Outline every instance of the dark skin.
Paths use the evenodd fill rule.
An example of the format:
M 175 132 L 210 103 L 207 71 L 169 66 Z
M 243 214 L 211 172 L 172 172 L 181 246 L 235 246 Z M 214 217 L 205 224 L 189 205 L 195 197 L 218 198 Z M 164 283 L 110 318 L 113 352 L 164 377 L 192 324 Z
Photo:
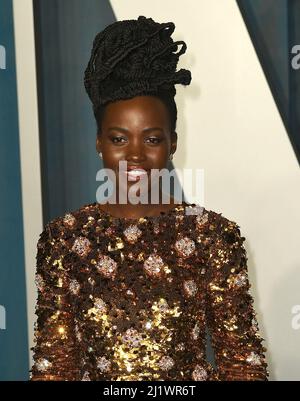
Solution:
M 174 154 L 177 147 L 177 136 L 176 132 L 171 132 L 170 127 L 170 119 L 167 107 L 160 99 L 154 96 L 137 96 L 131 99 L 122 100 L 110 103 L 106 107 L 102 122 L 101 131 L 97 133 L 96 148 L 98 153 L 102 151 L 103 163 L 105 168 L 112 169 L 116 174 L 116 204 L 110 203 L 109 200 L 105 204 L 101 204 L 101 209 L 116 217 L 125 218 L 138 218 L 146 216 L 158 216 L 162 212 L 166 212 L 174 207 L 177 203 L 175 199 L 170 195 L 170 200 L 167 204 L 162 202 L 160 185 L 159 189 L 160 196 L 158 204 L 151 204 L 151 197 L 147 204 L 139 203 L 135 205 L 128 202 L 125 204 L 119 204 L 118 197 L 118 175 L 119 161 L 124 160 L 130 165 L 141 166 L 150 173 L 151 169 L 160 169 L 167 168 L 170 154 Z M 135 182 L 127 181 L 128 190 Z M 150 190 L 150 180 L 147 180 L 149 184 L 149 192 Z

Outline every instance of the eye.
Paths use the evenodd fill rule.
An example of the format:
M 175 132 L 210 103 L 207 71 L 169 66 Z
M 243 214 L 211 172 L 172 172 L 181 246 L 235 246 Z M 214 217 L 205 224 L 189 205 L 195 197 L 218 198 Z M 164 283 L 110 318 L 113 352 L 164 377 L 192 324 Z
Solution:
M 122 137 L 114 137 L 110 139 L 112 140 L 111 141 L 114 143 L 122 143 L 121 140 L 126 138 Z
M 151 142 L 149 143 L 156 144 L 161 142 L 161 139 L 156 137 L 150 137 L 152 138 L 148 138 Z

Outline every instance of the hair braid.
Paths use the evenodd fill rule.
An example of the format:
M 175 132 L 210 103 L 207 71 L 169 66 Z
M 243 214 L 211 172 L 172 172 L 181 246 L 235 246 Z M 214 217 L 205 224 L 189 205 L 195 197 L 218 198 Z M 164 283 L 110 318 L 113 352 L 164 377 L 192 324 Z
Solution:
M 94 41 L 90 59 L 84 75 L 84 86 L 92 103 L 95 117 L 100 129 L 104 108 L 107 103 L 124 99 L 128 99 L 140 95 L 150 95 L 157 96 L 162 99 L 168 108 L 172 122 L 172 131 L 175 131 L 177 116 L 177 110 L 174 98 L 176 94 L 175 84 L 189 85 L 191 81 L 191 72 L 185 69 L 176 70 L 180 55 L 185 53 L 187 47 L 185 41 L 178 41 L 174 42 L 171 36 L 175 28 L 174 22 L 158 23 L 151 18 L 139 16 L 137 20 L 125 20 L 115 22 L 96 35 Z M 183 47 L 177 52 L 179 46 Z

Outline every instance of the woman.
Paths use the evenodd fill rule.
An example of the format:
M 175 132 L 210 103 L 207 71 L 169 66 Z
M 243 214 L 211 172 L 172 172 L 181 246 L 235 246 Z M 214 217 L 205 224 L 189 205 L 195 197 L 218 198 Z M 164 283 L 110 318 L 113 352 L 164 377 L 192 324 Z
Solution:
M 176 82 L 187 85 L 191 82 L 191 73 L 185 69 L 175 72 L 179 56 L 187 50 L 184 41 L 173 42 L 171 35 L 175 27 L 173 23 L 160 24 L 141 16 L 136 20 L 115 22 L 97 35 L 94 42 L 91 58 L 85 74 L 85 87 L 92 102 L 98 129 L 96 146 L 106 168 L 117 174 L 113 195 L 105 204 L 93 203 L 55 219 L 47 224 L 38 241 L 36 282 L 39 290 L 36 311 L 38 315 L 31 380 L 184 380 L 268 380 L 267 365 L 249 290 L 246 253 L 238 224 L 219 214 L 194 204 L 178 203 L 173 197 L 168 205 L 161 200 L 163 190 L 158 179 L 151 180 L 151 170 L 165 168 L 175 152 L 177 143 L 176 126 L 177 111 L 174 99 Z M 159 203 L 121 203 L 118 195 L 125 191 L 129 198 L 130 189 L 139 181 L 149 184 L 140 187 L 139 194 L 145 195 L 158 188 L 160 196 Z M 215 355 L 215 368 L 206 360 L 206 326 L 209 330 Z M 127 161 L 126 171 L 120 174 L 120 161 Z M 181 52 L 174 52 L 181 43 Z M 110 202 L 116 194 L 116 203 Z

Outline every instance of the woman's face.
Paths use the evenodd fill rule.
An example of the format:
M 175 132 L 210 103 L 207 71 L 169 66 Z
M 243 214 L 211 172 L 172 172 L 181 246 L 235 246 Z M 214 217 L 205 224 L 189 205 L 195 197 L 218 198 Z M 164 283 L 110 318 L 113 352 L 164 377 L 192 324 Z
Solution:
M 151 169 L 161 169 L 166 168 L 169 159 L 170 153 L 175 153 L 177 144 L 177 136 L 174 132 L 171 136 L 170 127 L 170 120 L 168 111 L 165 105 L 160 99 L 153 96 L 137 96 L 131 99 L 118 101 L 107 104 L 102 121 L 101 132 L 98 132 L 96 146 L 98 152 L 102 152 L 103 162 L 105 168 L 112 169 L 116 174 L 116 184 L 118 184 L 119 161 L 127 161 L 127 166 L 135 166 L 140 167 L 147 171 L 148 179 L 151 175 Z M 126 179 L 128 188 L 136 182 L 130 181 Z M 150 189 L 150 180 L 148 180 Z

